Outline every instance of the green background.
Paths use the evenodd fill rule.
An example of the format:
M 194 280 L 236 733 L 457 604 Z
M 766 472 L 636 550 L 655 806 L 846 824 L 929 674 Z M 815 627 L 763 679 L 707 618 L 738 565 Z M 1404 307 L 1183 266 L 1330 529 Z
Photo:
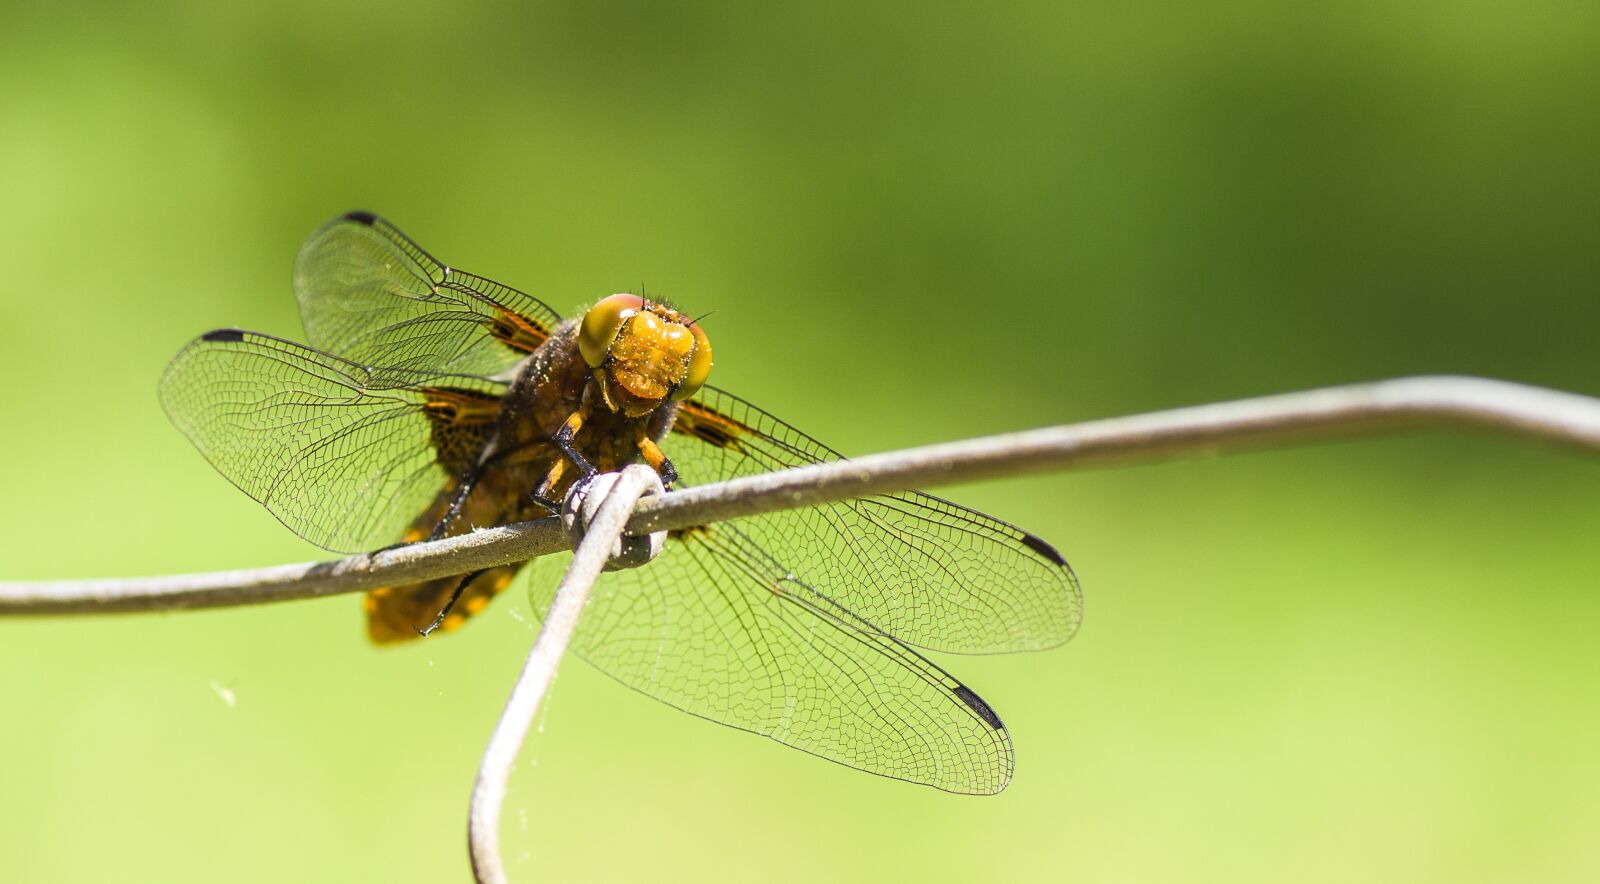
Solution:
M 163 362 L 195 333 L 227 324 L 298 336 L 287 271 L 302 238 L 328 217 L 359 206 L 384 213 L 447 261 L 527 289 L 562 309 L 642 284 L 710 317 L 719 382 L 851 454 L 1198 402 L 1420 372 L 1470 372 L 1593 392 L 1600 251 L 1600 15 L 1593 3 L 806 4 L 156 3 L 8 3 L 0 8 L 0 425 L 0 578 L 118 576 L 266 565 L 321 557 L 226 483 L 167 425 L 154 396 Z M 1044 655 L 940 659 L 997 706 L 1017 741 L 1017 778 L 998 798 L 966 799 L 863 775 L 673 711 L 570 661 L 513 780 L 503 841 L 515 879 L 1262 881 L 1591 881 L 1600 876 L 1597 463 L 1522 443 L 1431 434 L 966 486 L 950 494 L 1058 543 L 1084 579 L 1088 617 L 1077 640 Z M 525 599 L 513 593 L 463 632 L 392 651 L 366 644 L 356 597 L 177 615 L 0 621 L 0 878 L 19 881 L 439 881 L 465 878 L 464 810 L 477 759 L 533 633 Z

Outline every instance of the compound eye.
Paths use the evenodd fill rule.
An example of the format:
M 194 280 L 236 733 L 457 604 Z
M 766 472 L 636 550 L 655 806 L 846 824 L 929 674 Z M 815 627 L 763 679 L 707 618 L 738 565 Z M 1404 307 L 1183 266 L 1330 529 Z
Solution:
M 611 347 L 627 319 L 642 309 L 644 301 L 641 296 L 629 294 L 614 294 L 603 299 L 592 306 L 585 314 L 579 330 L 579 348 L 584 361 L 592 368 L 599 368 L 604 362 Z
M 712 366 L 712 352 L 707 335 L 697 324 L 691 322 L 688 326 L 694 337 L 694 347 L 690 355 L 688 367 L 684 379 L 671 395 L 674 400 L 685 400 L 695 395 L 707 380 Z

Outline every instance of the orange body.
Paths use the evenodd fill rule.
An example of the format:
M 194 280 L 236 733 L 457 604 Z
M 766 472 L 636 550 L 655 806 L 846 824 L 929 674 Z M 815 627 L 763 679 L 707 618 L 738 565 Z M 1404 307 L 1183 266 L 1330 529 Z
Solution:
M 403 540 L 411 542 L 546 516 L 549 512 L 533 495 L 560 501 L 580 474 L 556 439 L 565 429 L 572 447 L 597 471 L 609 471 L 642 459 L 660 472 L 668 462 L 657 442 L 671 430 L 682 391 L 697 391 L 710 367 L 710 352 L 703 333 L 674 309 L 631 295 L 615 295 L 600 302 L 581 320 L 564 321 L 521 362 L 510 388 L 498 399 L 446 389 L 430 391 L 426 409 L 433 422 L 433 443 L 447 472 L 465 477 L 478 466 L 480 472 L 455 517 L 439 527 L 461 486 L 453 482 L 413 524 Z M 452 577 L 369 591 L 364 601 L 370 638 L 379 644 L 411 640 L 442 611 L 461 578 Z M 470 583 L 439 628 L 456 629 L 511 583 L 521 564 L 488 570 Z M 513 331 L 530 341 L 522 328 Z

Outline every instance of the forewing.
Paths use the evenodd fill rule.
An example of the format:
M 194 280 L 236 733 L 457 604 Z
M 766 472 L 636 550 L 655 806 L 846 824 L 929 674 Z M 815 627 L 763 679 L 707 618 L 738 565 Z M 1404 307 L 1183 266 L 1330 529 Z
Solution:
M 366 212 L 353 212 L 327 223 L 307 240 L 296 261 L 293 281 L 308 339 L 313 346 L 364 365 L 381 365 L 410 371 L 491 376 L 507 370 L 538 346 L 560 321 L 559 315 L 537 299 L 505 285 L 443 265 L 385 220 Z
M 1015 526 L 935 496 L 912 491 L 742 519 L 733 523 L 758 546 L 778 552 L 816 592 L 898 639 L 920 647 L 956 653 L 985 653 L 1049 648 L 1070 639 L 1081 622 L 1082 597 L 1075 575 L 1060 554 L 1045 541 Z M 665 449 L 685 485 L 696 485 L 842 458 L 835 451 L 744 400 L 708 386 L 681 407 Z
M 692 714 L 758 734 L 848 766 L 957 793 L 990 794 L 1005 788 L 1014 765 L 1011 738 L 998 717 L 978 696 L 935 665 L 807 585 L 736 527 L 720 525 L 674 535 L 660 558 L 640 568 L 603 574 L 573 640 L 577 653 L 624 684 Z M 534 608 L 546 611 L 557 581 L 545 579 L 533 582 Z
M 369 368 L 286 340 L 239 330 L 221 330 L 199 337 L 172 359 L 160 382 L 160 398 L 171 420 L 223 475 L 307 541 L 333 551 L 356 552 L 393 543 L 474 455 L 489 427 L 501 387 L 482 379 Z

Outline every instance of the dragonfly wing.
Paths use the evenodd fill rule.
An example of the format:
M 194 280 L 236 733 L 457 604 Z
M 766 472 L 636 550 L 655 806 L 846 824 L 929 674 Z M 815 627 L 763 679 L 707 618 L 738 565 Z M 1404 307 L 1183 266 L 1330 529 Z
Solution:
M 396 542 L 408 527 L 465 468 L 492 427 L 502 387 L 486 380 L 365 366 L 271 336 L 229 329 L 212 332 L 195 340 L 173 358 L 160 382 L 160 399 L 173 422 L 223 475 L 303 538 L 330 551 L 355 552 Z
M 739 530 L 764 549 L 781 550 L 788 564 L 820 594 L 907 644 L 961 654 L 1044 649 L 1063 643 L 1076 632 L 1082 617 L 1082 593 L 1070 566 L 1050 544 L 1018 527 L 935 496 L 912 491 L 736 520 Z M 744 400 L 708 386 L 680 408 L 666 450 L 685 485 L 697 485 L 842 458 L 836 451 Z
M 363 212 L 351 212 L 328 223 L 308 238 L 295 263 L 294 285 L 309 342 L 320 349 L 365 365 L 380 365 L 412 371 L 493 376 L 511 368 L 549 336 L 561 317 L 539 300 L 503 284 L 443 265 L 385 219 Z
M 959 793 L 991 794 L 1008 784 L 1015 763 L 1009 734 L 996 714 L 975 693 L 916 652 L 810 587 L 737 527 L 719 525 L 674 535 L 660 559 L 640 568 L 603 574 L 575 635 L 574 648 L 584 658 L 625 685 L 695 715 L 755 733 L 854 768 Z M 556 581 L 535 580 L 534 609 L 547 610 Z

